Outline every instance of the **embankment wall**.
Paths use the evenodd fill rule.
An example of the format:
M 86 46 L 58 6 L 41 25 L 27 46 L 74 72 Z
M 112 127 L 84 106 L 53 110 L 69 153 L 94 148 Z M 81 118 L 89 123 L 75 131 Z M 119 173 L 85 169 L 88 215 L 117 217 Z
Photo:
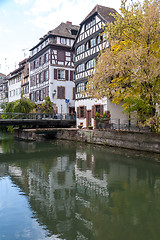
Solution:
M 107 130 L 89 130 L 85 129 L 67 128 L 52 128 L 54 129 L 48 128 L 50 129 L 16 129 L 14 132 L 14 136 L 19 139 L 26 140 L 40 140 L 45 138 L 46 136 L 52 138 L 63 139 L 68 140 L 85 142 L 95 144 L 99 144 L 104 145 L 124 148 L 145 151 L 160 153 L 160 134 L 142 132 L 138 132 Z

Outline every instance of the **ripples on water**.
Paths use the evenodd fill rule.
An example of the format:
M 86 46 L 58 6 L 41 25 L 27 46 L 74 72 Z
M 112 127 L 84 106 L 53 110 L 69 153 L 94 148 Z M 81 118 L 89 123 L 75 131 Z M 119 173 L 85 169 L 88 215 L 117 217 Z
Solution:
M 160 156 L 157 154 L 143 153 L 120 149 L 97 146 L 87 145 L 72 142 L 62 141 L 30 142 L 19 142 L 11 140 L 5 140 L 0 142 L 0 240 L 6 239 L 9 240 L 25 239 L 34 240 L 58 240 L 62 239 L 71 240 L 123 240 L 121 239 L 159 240 L 160 232 L 160 164 L 159 166 Z

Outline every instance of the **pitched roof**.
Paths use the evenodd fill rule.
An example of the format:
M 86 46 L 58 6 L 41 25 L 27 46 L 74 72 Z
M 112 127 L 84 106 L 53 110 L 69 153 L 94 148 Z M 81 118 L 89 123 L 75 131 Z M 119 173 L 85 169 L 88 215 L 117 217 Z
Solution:
M 6 76 L 5 74 L 1 73 L 0 74 L 0 82 L 1 84 Z
M 82 24 L 84 22 L 89 18 L 96 13 L 97 13 L 101 16 L 104 21 L 109 22 L 114 22 L 114 17 L 109 14 L 112 13 L 110 14 L 115 14 L 118 12 L 115 9 L 99 5 L 96 5 L 93 9 L 86 17 L 81 23 Z
M 75 39 L 76 35 L 77 31 L 78 33 L 79 27 L 79 26 L 74 25 L 73 26 L 71 22 L 63 23 L 63 21 L 60 25 L 51 31 L 48 32 L 48 34 L 59 36 L 70 38 L 71 38 Z M 74 31 L 74 35 L 73 33 Z
M 0 77 L 2 78 L 6 77 L 6 75 L 2 73 L 0 73 Z
M 54 29 L 49 31 L 49 32 L 39 39 L 40 40 L 39 43 L 29 50 L 31 51 L 38 46 L 51 35 L 54 36 L 64 37 L 68 38 L 75 39 L 79 29 L 79 26 L 75 25 L 72 25 L 72 23 L 67 21 L 68 22 L 64 23 L 62 22 L 59 26 Z

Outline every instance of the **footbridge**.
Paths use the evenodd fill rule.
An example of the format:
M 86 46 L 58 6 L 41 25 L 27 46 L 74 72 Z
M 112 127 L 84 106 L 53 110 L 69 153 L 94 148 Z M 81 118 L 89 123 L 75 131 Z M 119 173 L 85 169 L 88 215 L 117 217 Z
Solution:
M 75 116 L 67 114 L 62 114 L 57 115 L 50 113 L 52 114 L 46 114 L 34 113 L 30 114 L 16 113 L 0 113 L 0 126 L 6 126 L 34 128 L 54 127 L 59 128 L 68 128 L 73 127 L 76 125 L 76 121 Z

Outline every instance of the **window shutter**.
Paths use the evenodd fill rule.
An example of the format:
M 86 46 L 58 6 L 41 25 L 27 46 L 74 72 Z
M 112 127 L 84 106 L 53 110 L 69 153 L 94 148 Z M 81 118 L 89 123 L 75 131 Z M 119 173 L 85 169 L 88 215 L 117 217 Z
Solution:
M 36 91 L 37 99 L 38 102 L 39 100 L 39 91 Z
M 84 118 L 86 118 L 86 106 L 84 106 Z
M 33 86 L 37 85 L 35 84 L 36 78 L 36 77 L 35 75 L 33 78 Z
M 79 107 L 77 107 L 77 118 L 79 118 Z
M 57 69 L 54 69 L 54 79 L 57 80 Z
M 36 84 L 40 83 L 39 82 L 39 75 L 37 73 L 36 78 Z
M 30 66 L 30 70 L 32 70 L 33 69 L 33 65 L 31 61 Z
M 57 57 L 58 59 L 56 60 L 61 61 L 65 61 L 65 52 L 62 50 L 58 50 L 57 54 L 58 52 Z
M 103 105 L 100 105 L 100 114 L 103 114 Z
M 70 71 L 70 81 L 73 81 L 73 71 Z
M 45 80 L 45 72 L 43 70 L 42 75 L 42 82 L 46 81 Z
M 42 59 L 42 66 L 44 63 L 45 58 L 43 54 Z
M 35 103 L 35 92 L 33 92 L 33 100 Z
M 57 87 L 57 98 L 60 99 L 60 87 Z
M 46 95 L 48 98 L 49 94 L 49 87 L 47 87 L 46 90 Z
M 45 99 L 45 88 L 43 88 L 43 99 Z
M 95 116 L 95 106 L 93 104 L 92 109 L 92 118 L 96 117 Z
M 74 57 L 72 52 L 71 54 L 71 59 L 72 63 L 74 61 Z
M 47 71 L 48 79 L 49 81 L 49 68 Z
M 72 99 L 75 100 L 75 87 L 73 87 L 73 94 Z
M 41 102 L 41 90 L 39 90 L 39 99 Z
M 65 80 L 68 81 L 68 70 L 66 70 L 65 73 Z
M 65 87 L 61 87 L 62 91 L 62 99 L 65 99 Z

